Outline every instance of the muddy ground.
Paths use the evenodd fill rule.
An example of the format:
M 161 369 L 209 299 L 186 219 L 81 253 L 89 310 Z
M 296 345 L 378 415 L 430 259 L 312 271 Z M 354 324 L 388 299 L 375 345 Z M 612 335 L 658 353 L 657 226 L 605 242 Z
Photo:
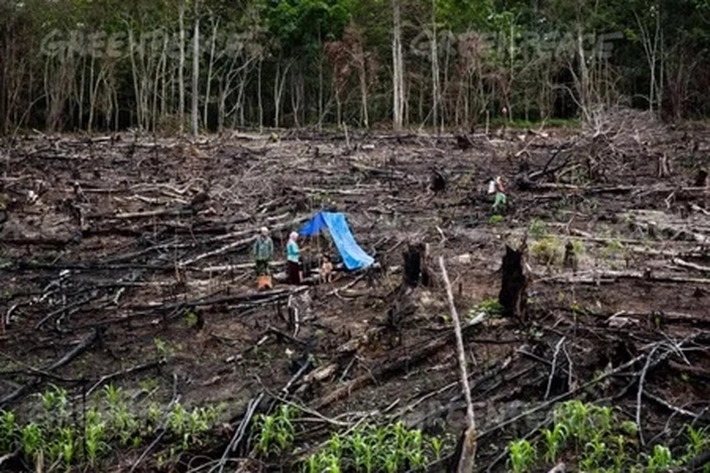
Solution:
M 31 413 L 32 395 L 54 382 L 77 394 L 112 382 L 137 393 L 150 382 L 166 404 L 178 394 L 186 405 L 225 404 L 224 427 L 200 453 L 220 457 L 249 402 L 261 393 L 285 397 L 320 414 L 303 422 L 302 447 L 307 448 L 324 439 L 328 429 L 362 420 L 403 420 L 430 433 L 459 435 L 466 424 L 450 314 L 437 262 L 443 255 L 461 318 L 471 320 L 479 303 L 498 297 L 505 244 L 518 248 L 527 230 L 528 311 L 526 321 L 494 317 L 464 329 L 474 405 L 481 433 L 478 456 L 482 471 L 504 471 L 503 449 L 510 439 L 530 434 L 559 399 L 610 400 L 630 421 L 637 417 L 639 384 L 643 385 L 641 418 L 645 438 L 674 442 L 673 427 L 694 420 L 707 423 L 710 394 L 710 277 L 710 192 L 697 173 L 710 164 L 710 128 L 696 123 L 669 128 L 642 115 L 614 115 L 596 129 L 498 130 L 461 139 L 448 135 L 396 135 L 284 132 L 279 136 L 236 133 L 195 142 L 129 134 L 89 138 L 74 136 L 18 136 L 0 148 L 0 192 L 7 217 L 0 232 L 0 313 L 6 323 L 0 336 L 0 408 Z M 380 269 L 353 274 L 338 271 L 332 283 L 298 287 L 277 283 L 272 291 L 257 292 L 249 254 L 256 231 L 262 225 L 270 226 L 281 263 L 287 236 L 323 207 L 344 212 L 359 244 L 377 259 Z M 431 287 L 402 288 L 403 250 L 417 241 L 428 244 L 427 264 L 435 282 Z M 507 180 L 510 206 L 501 218 L 493 216 L 487 182 L 498 174 Z M 122 472 L 142 451 L 114 451 L 104 468 Z M 430 188 L 434 168 L 446 179 L 446 189 L 435 193 Z M 293 376 L 308 353 L 315 369 L 304 376 Z M 306 253 L 316 254 L 327 241 L 304 241 Z M 573 244 L 577 262 L 562 262 L 567 241 Z M 298 331 L 288 316 L 298 310 Z M 154 466 L 150 455 L 141 468 Z

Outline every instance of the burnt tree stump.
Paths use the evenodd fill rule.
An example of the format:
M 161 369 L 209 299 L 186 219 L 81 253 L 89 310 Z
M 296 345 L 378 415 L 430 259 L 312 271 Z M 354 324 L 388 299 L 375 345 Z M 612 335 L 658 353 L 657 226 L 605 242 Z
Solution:
M 503 308 L 503 316 L 517 318 L 521 320 L 525 320 L 526 306 L 526 293 L 527 281 L 524 271 L 524 260 L 525 244 L 522 244 L 520 249 L 516 250 L 506 244 L 506 253 L 503 258 L 502 267 L 502 284 L 499 296 L 499 302 Z
M 442 174 L 435 169 L 431 169 L 431 177 L 430 190 L 435 193 L 439 193 L 445 191 L 446 187 L 446 180 Z
M 470 137 L 469 137 L 464 134 L 459 134 L 455 136 L 457 144 L 457 147 L 461 150 L 467 150 L 474 147 L 474 144 Z
M 415 287 L 420 284 L 424 286 L 429 286 L 431 281 L 426 265 L 426 244 L 418 243 L 420 244 L 409 244 L 407 250 L 403 253 L 404 261 L 403 281 L 405 285 Z

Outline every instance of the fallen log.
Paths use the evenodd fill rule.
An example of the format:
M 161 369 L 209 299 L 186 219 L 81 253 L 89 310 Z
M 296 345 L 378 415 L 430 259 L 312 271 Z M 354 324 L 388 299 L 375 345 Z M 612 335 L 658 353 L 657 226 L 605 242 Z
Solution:
M 418 348 L 406 346 L 395 349 L 384 359 L 373 363 L 375 367 L 368 373 L 351 380 L 346 384 L 332 391 L 316 403 L 314 409 L 319 410 L 351 394 L 355 391 L 377 380 L 407 367 L 411 367 L 429 358 L 443 348 L 451 345 L 455 337 L 455 333 L 449 333 Z M 484 320 L 477 319 L 462 327 L 462 337 L 470 332 Z
M 354 163 L 350 165 L 354 171 L 358 171 L 375 176 L 379 176 L 394 179 L 403 179 L 407 177 L 405 173 L 391 169 L 381 169 L 360 164 Z
M 191 271 L 208 273 L 221 272 L 221 273 L 239 270 L 251 269 L 254 268 L 254 263 L 241 263 L 243 264 L 226 265 L 214 266 L 210 266 L 202 268 L 190 268 Z M 286 260 L 279 260 L 277 261 L 273 261 L 269 263 L 269 266 L 274 267 L 282 267 L 286 265 Z
M 669 367 L 676 370 L 689 375 L 698 377 L 706 380 L 710 380 L 710 370 L 706 370 L 702 368 L 691 365 L 687 365 L 672 361 L 668 362 Z M 710 325 L 710 320 L 706 322 Z
M 228 244 L 219 248 L 179 262 L 178 265 L 182 267 L 187 266 L 206 258 L 223 254 L 232 250 L 247 246 L 255 241 L 257 237 L 255 229 L 243 231 L 246 233 L 240 233 L 240 235 L 251 233 L 254 233 L 251 237 Z M 310 217 L 304 216 L 281 224 L 275 225 L 272 229 L 272 231 L 276 231 L 290 228 L 308 219 Z M 213 241 L 221 240 L 225 239 L 225 236 L 214 239 Z M 237 234 L 233 234 L 229 236 L 237 236 Z M 170 246 L 170 248 L 174 248 L 176 246 Z
M 591 271 L 583 274 L 577 273 L 577 275 L 567 273 L 536 279 L 536 282 L 549 283 L 582 284 L 611 284 L 624 279 L 644 280 L 652 282 L 675 283 L 710 284 L 710 279 L 702 278 L 693 278 L 676 276 L 671 274 L 656 274 L 650 271 Z
M 271 302 L 291 296 L 307 290 L 309 286 L 300 286 L 293 289 L 280 289 L 227 296 L 207 296 L 191 300 L 165 303 L 161 302 L 143 305 L 133 305 L 125 307 L 126 309 L 141 310 L 151 310 L 196 307 L 247 301 Z
M 525 181 L 526 190 L 557 190 L 574 191 L 587 194 L 616 194 L 633 193 L 646 195 L 656 193 L 665 194 L 663 193 L 688 194 L 696 195 L 706 193 L 710 191 L 707 187 L 692 187 L 678 188 L 666 186 L 660 187 L 633 186 L 629 185 L 607 186 L 582 186 L 570 184 L 558 183 L 537 183 L 533 181 Z
M 100 338 L 103 329 L 96 327 L 92 333 L 77 344 L 78 345 L 68 352 L 58 360 L 40 371 L 50 372 L 59 368 L 67 364 L 84 352 Z M 42 382 L 40 377 L 22 386 L 2 399 L 0 399 L 0 409 L 4 409 L 8 405 L 29 391 L 39 386 Z
M 706 273 L 710 273 L 710 267 L 706 266 L 698 265 L 693 263 L 687 262 L 679 258 L 673 258 L 672 261 L 675 264 L 682 267 L 687 268 Z
M 136 212 L 112 214 L 95 214 L 86 216 L 87 219 L 136 219 L 156 217 L 188 215 L 192 214 L 194 212 L 189 208 L 185 208 L 181 207 L 169 209 L 164 209 L 142 212 Z

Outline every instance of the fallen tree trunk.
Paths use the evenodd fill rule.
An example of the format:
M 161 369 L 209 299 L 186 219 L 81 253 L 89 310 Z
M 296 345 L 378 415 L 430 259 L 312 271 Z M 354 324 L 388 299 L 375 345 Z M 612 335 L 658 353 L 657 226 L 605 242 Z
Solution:
M 682 277 L 668 274 L 655 274 L 650 271 L 596 271 L 583 274 L 572 275 L 565 273 L 553 276 L 537 279 L 536 282 L 553 283 L 578 284 L 609 284 L 614 283 L 621 279 L 631 279 L 644 280 L 656 282 L 677 283 L 710 284 L 710 279 Z
M 407 346 L 391 351 L 387 359 L 372 363 L 376 367 L 369 373 L 357 377 L 346 384 L 332 391 L 315 404 L 315 409 L 319 410 L 349 395 L 356 390 L 361 388 L 384 377 L 407 367 L 411 367 L 429 358 L 443 348 L 449 346 L 455 337 L 455 333 L 450 333 L 445 336 L 436 339 L 419 348 Z M 462 337 L 473 330 L 483 319 L 476 319 L 462 328 Z
M 234 237 L 238 234 L 244 235 L 242 234 L 254 233 L 251 237 L 228 244 L 216 249 L 182 261 L 178 263 L 178 266 L 187 266 L 206 258 L 224 254 L 224 253 L 244 247 L 254 242 L 257 236 L 255 230 L 245 230 L 245 231 L 232 234 Z M 308 219 L 308 217 L 300 217 L 291 221 L 280 224 L 273 227 L 272 231 L 284 230 L 296 225 Z M 224 239 L 224 237 L 220 237 L 213 240 Z M 177 246 L 175 245 L 170 245 L 171 249 Z
M 79 343 L 76 347 L 71 350 L 58 360 L 40 371 L 50 372 L 67 364 L 80 355 L 99 339 L 102 331 L 102 328 L 95 328 L 93 332 Z M 41 378 L 32 381 L 20 387 L 10 394 L 0 400 L 0 409 L 4 409 L 8 405 L 32 389 L 38 387 L 41 383 Z

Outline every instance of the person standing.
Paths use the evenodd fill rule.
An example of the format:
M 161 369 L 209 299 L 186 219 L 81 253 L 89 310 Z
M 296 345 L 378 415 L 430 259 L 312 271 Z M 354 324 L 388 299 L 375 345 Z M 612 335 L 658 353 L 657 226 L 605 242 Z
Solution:
M 256 273 L 258 277 L 269 276 L 269 264 L 273 257 L 273 250 L 274 252 L 273 242 L 270 236 L 269 231 L 266 227 L 262 227 L 253 247 L 253 255 L 255 262 Z
M 291 232 L 286 248 L 288 281 L 292 284 L 301 284 L 300 251 L 297 241 L 299 236 L 297 232 Z
M 494 193 L 493 211 L 497 213 L 503 210 L 507 207 L 507 197 L 505 193 L 505 188 L 500 175 L 495 180 L 491 181 L 491 184 L 489 188 L 489 192 Z

